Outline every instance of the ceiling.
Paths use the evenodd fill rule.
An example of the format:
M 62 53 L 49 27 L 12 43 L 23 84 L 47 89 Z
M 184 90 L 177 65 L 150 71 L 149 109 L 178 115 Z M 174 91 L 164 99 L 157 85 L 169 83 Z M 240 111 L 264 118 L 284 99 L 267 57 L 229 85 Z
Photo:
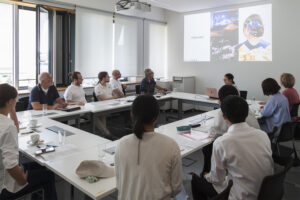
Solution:
M 188 12 L 202 10 L 220 7 L 239 4 L 264 1 L 262 0 L 139 0 L 142 2 L 147 2 L 154 6 L 159 7 L 178 12 Z

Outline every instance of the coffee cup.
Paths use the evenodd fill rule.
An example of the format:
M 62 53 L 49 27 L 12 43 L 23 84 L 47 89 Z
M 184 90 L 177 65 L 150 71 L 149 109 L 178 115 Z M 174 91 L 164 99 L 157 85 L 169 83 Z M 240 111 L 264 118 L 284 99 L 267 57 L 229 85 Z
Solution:
M 28 126 L 31 128 L 33 128 L 37 126 L 38 122 L 38 120 L 36 119 L 31 119 L 29 122 Z
M 38 144 L 38 143 L 40 139 L 40 135 L 38 134 L 34 134 L 32 135 L 31 136 L 31 144 L 34 145 Z

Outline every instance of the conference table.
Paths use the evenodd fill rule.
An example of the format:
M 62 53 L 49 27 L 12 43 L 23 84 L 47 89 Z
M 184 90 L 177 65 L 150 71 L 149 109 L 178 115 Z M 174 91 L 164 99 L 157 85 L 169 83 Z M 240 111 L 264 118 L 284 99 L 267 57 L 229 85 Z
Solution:
M 88 103 L 79 110 L 72 112 L 66 112 L 58 110 L 48 111 L 46 115 L 41 111 L 26 111 L 17 113 L 20 122 L 21 132 L 31 119 L 38 119 L 38 128 L 35 129 L 35 133 L 38 133 L 46 145 L 56 146 L 55 151 L 41 156 L 35 156 L 35 152 L 39 148 L 28 143 L 32 134 L 19 134 L 19 150 L 27 157 L 47 168 L 66 181 L 83 193 L 93 199 L 101 199 L 116 191 L 116 181 L 115 177 L 109 178 L 103 178 L 95 183 L 89 183 L 84 179 L 80 179 L 75 172 L 80 163 L 85 160 L 99 160 L 99 151 L 117 147 L 118 141 L 111 141 L 91 133 L 79 129 L 57 121 L 57 119 L 72 119 L 83 114 L 90 114 L 94 117 L 114 112 L 119 112 L 130 107 L 135 97 L 127 97 L 118 101 L 114 100 L 103 102 L 98 102 Z M 182 157 L 187 156 L 211 143 L 214 139 L 207 137 L 208 133 L 201 130 L 207 130 L 212 124 L 218 110 L 213 110 L 208 112 L 171 123 L 159 127 L 154 131 L 168 136 L 176 141 L 180 148 Z M 173 93 L 156 98 L 160 101 L 164 101 L 178 99 L 182 100 L 182 102 L 191 101 L 198 105 L 208 105 L 217 109 L 217 101 L 207 98 L 203 95 L 199 95 L 183 93 Z M 193 140 L 177 133 L 176 127 L 190 124 L 196 122 L 203 123 L 199 132 L 205 136 L 202 140 Z M 48 128 L 53 126 L 58 127 L 70 133 L 66 138 L 64 144 L 59 143 L 59 136 Z M 109 166 L 114 166 L 114 154 L 105 153 L 105 158 L 101 159 Z M 259 107 L 256 102 L 252 102 L 251 108 L 255 110 Z M 74 199 L 78 196 L 74 194 Z

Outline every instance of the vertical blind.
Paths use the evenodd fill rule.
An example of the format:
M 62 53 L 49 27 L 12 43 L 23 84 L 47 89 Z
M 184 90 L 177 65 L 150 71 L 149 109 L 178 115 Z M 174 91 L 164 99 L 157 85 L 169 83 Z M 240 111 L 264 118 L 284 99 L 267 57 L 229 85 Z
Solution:
M 115 68 L 120 70 L 123 76 L 136 76 L 138 73 L 138 68 L 141 64 L 138 62 L 138 58 L 139 36 L 139 30 L 142 28 L 141 24 L 142 20 L 135 19 L 117 16 L 115 22 L 115 29 L 114 52 L 114 62 Z
M 166 25 L 161 23 L 150 22 L 148 23 L 149 27 L 149 57 L 149 68 L 151 68 L 155 73 L 155 77 L 167 77 L 167 29 Z
M 155 77 L 166 77 L 167 73 L 167 68 L 166 58 L 167 60 L 166 45 L 167 40 L 166 31 L 166 25 L 162 23 L 149 22 L 145 23 L 143 19 L 136 19 L 131 17 L 119 16 L 120 15 L 115 16 L 115 23 L 113 23 L 113 14 L 84 8 L 76 7 L 76 55 L 75 70 L 81 72 L 84 77 L 97 77 L 97 74 L 101 71 L 106 71 L 110 73 L 114 69 L 119 69 L 123 76 L 131 76 L 142 75 L 144 68 L 152 68 L 155 73 Z
M 112 15 L 102 12 L 94 11 L 89 9 L 81 8 L 76 8 L 76 39 L 75 41 L 76 51 L 75 55 L 76 59 L 75 70 L 81 72 L 84 77 L 96 77 L 100 71 L 107 71 L 111 73 L 113 65 L 113 36 Z

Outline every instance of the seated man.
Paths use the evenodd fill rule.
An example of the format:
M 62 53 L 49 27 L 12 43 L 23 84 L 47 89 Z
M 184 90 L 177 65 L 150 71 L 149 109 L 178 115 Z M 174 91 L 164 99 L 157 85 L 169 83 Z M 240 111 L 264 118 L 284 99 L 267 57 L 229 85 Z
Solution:
M 126 85 L 123 85 L 118 79 L 122 78 L 121 77 L 121 74 L 119 70 L 114 70 L 112 73 L 112 79 L 110 80 L 110 84 L 112 88 L 114 95 L 119 98 L 123 97 L 126 95 L 123 93 L 123 89 L 126 89 Z
M 216 139 L 213 146 L 213 150 L 211 171 L 200 178 L 200 180 L 197 186 L 192 187 L 194 199 L 207 199 L 215 196 L 226 188 L 229 180 L 233 180 L 233 186 L 231 189 L 229 199 L 245 200 L 243 199 L 252 200 L 258 199 L 257 198 L 263 178 L 273 174 L 273 163 L 271 146 L 270 141 L 266 133 L 258 129 L 249 126 L 245 121 L 248 115 L 249 109 L 247 102 L 239 96 L 228 96 L 222 101 L 221 108 L 224 120 L 225 120 L 229 127 L 228 131 L 222 136 Z
M 73 72 L 69 74 L 69 75 L 72 81 L 71 85 L 67 88 L 64 94 L 64 97 L 66 101 L 68 104 L 80 105 L 85 105 L 85 103 L 87 103 L 85 96 L 85 92 L 81 85 L 83 81 L 83 80 L 82 76 L 80 72 Z
M 123 93 L 123 89 L 126 89 L 127 86 L 122 84 L 118 79 L 122 78 L 121 77 L 121 74 L 119 70 L 114 70 L 112 73 L 112 79 L 110 80 L 110 84 L 113 91 L 114 96 L 117 96 L 115 97 L 120 98 L 125 97 L 125 94 Z M 125 111 L 121 113 L 124 119 L 125 126 L 129 128 L 131 128 L 131 120 L 130 111 Z
M 47 109 L 50 110 L 60 108 L 65 108 L 67 105 L 59 96 L 58 92 L 56 88 L 53 84 L 52 76 L 48 73 L 45 72 L 39 75 L 39 84 L 35 86 L 32 90 L 30 94 L 29 101 L 28 109 L 41 110 L 43 109 L 43 104 L 48 104 Z
M 223 115 L 221 109 L 219 109 L 217 115 L 214 119 L 213 125 L 210 127 L 209 131 L 210 137 L 216 138 L 223 135 L 223 134 L 227 132 L 228 128 L 228 126 L 223 118 Z M 238 90 L 234 86 L 230 85 L 224 85 L 218 90 L 219 102 L 218 102 L 221 106 L 222 101 L 228 96 L 230 95 L 234 95 L 238 96 L 239 94 Z M 206 173 L 210 171 L 213 142 L 202 149 L 204 157 L 204 163 L 203 172 L 207 172 Z M 255 114 L 249 110 L 249 113 L 246 119 L 247 124 L 252 127 L 255 128 L 260 129 L 259 123 L 255 117 Z
M 163 88 L 157 85 L 153 77 L 154 77 L 154 72 L 150 69 L 145 69 L 144 74 L 145 72 L 145 78 L 142 80 L 141 85 L 141 94 L 150 94 L 161 93 L 165 93 L 166 89 Z M 155 91 L 155 88 L 159 90 L 157 91 Z
M 94 92 L 98 100 L 102 101 L 115 99 L 118 97 L 114 96 L 113 91 L 109 83 L 109 76 L 107 72 L 100 72 L 98 75 L 99 82 L 98 83 L 95 87 L 94 90 Z M 97 119 L 96 127 L 107 136 L 111 136 L 111 134 L 106 125 L 106 117 L 104 116 L 99 116 Z

